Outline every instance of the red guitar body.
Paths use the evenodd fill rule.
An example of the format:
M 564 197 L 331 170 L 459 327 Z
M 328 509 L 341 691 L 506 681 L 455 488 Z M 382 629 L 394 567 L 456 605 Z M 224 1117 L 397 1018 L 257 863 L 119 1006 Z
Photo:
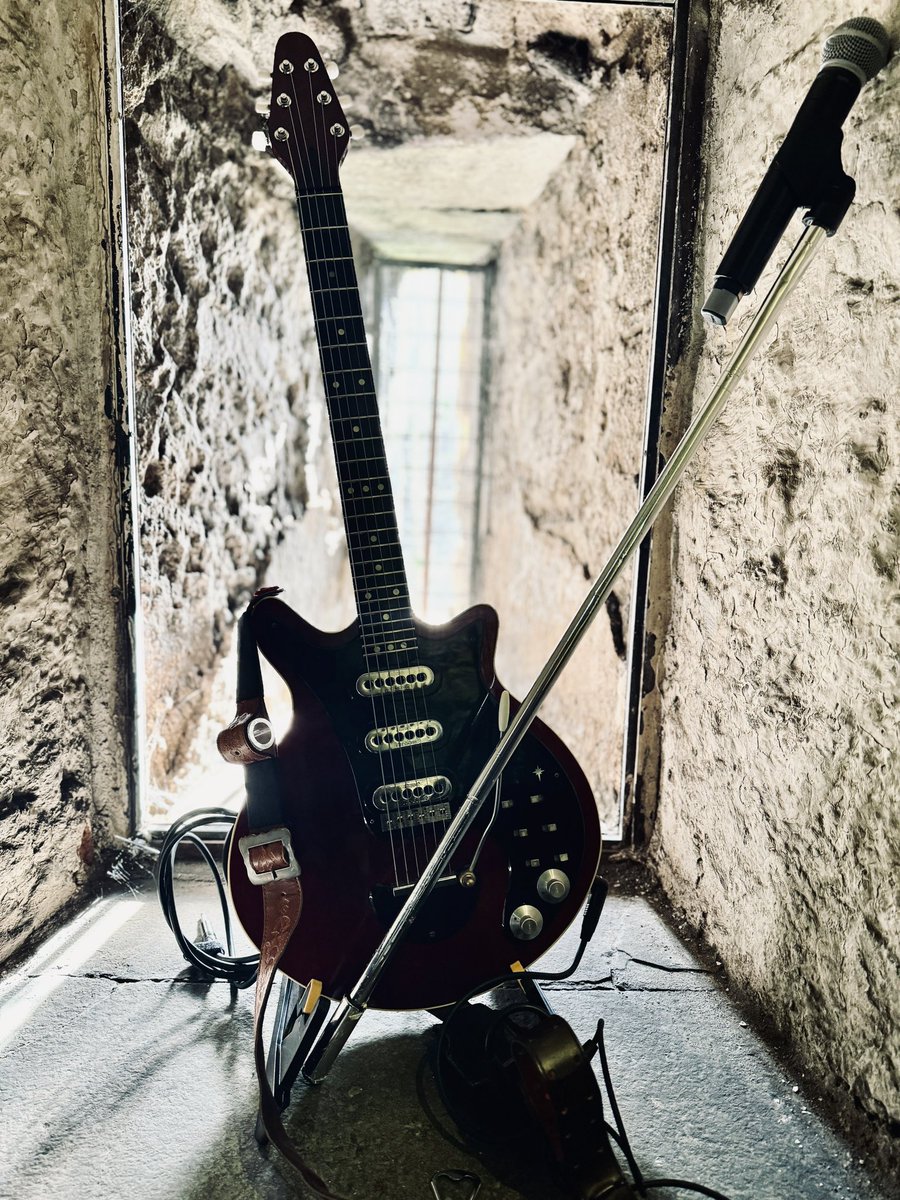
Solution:
M 278 599 L 262 601 L 252 614 L 258 645 L 292 690 L 294 721 L 279 750 L 294 850 L 300 865 L 305 905 L 300 923 L 280 967 L 299 982 L 320 979 L 326 996 L 341 997 L 352 987 L 381 940 L 409 885 L 435 849 L 443 822 L 418 825 L 389 835 L 380 828 L 385 814 L 370 801 L 382 778 L 382 756 L 368 750 L 364 741 L 373 724 L 373 705 L 356 688 L 363 666 L 358 622 L 334 635 L 316 630 Z M 475 867 L 476 884 L 467 888 L 458 883 L 495 808 L 489 797 L 451 867 L 457 878 L 436 887 L 414 927 L 385 970 L 373 998 L 373 1006 L 392 1009 L 432 1008 L 451 1003 L 474 987 L 506 971 L 513 962 L 531 963 L 558 938 L 578 912 L 595 875 L 601 844 L 599 822 L 590 787 L 571 753 L 547 726 L 536 720 L 502 777 L 498 809 Z M 449 805 L 454 812 L 499 738 L 497 714 L 501 688 L 493 669 L 498 617 L 489 606 L 478 606 L 439 628 L 416 622 L 420 660 L 433 670 L 434 681 L 425 690 L 430 720 L 440 722 L 443 732 L 439 742 L 401 752 L 407 778 L 443 777 L 450 782 Z M 259 946 L 262 933 L 261 890 L 249 882 L 236 842 L 247 830 L 243 814 L 232 843 L 229 880 L 235 907 L 250 938 Z M 540 914 L 541 932 L 526 940 L 511 931 L 511 916 L 524 905 Z M 560 900 L 542 898 L 537 882 L 547 870 L 565 877 L 566 895 Z M 376 718 L 381 719 L 387 702 L 379 700 Z

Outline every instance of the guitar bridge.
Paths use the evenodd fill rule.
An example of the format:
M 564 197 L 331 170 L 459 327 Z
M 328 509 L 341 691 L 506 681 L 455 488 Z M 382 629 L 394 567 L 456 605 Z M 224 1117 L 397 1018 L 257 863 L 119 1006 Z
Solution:
M 413 828 L 425 825 L 449 821 L 451 817 L 451 809 L 449 804 L 425 805 L 394 815 L 383 815 L 381 821 L 382 832 L 388 832 Z

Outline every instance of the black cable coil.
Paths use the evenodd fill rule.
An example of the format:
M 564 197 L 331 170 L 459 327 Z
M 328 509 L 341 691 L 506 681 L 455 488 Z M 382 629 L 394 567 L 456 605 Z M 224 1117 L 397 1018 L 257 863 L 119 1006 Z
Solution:
M 206 843 L 197 833 L 201 828 L 226 825 L 230 828 L 223 849 L 223 864 L 226 860 L 237 815 L 223 807 L 190 811 L 171 826 L 164 840 L 156 866 L 157 889 L 164 916 L 187 962 L 208 977 L 227 981 L 234 987 L 242 989 L 253 986 L 258 975 L 259 954 L 234 956 L 231 922 L 223 872 Z M 183 933 L 178 917 L 174 891 L 174 865 L 178 848 L 185 841 L 194 846 L 208 867 L 216 885 L 225 929 L 225 947 L 215 939 L 191 941 Z

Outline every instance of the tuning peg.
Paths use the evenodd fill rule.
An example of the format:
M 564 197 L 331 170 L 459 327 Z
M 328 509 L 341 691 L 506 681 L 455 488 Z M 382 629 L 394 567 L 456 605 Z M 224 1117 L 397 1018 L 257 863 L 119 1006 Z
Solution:
M 251 139 L 251 144 L 253 149 L 260 152 L 268 152 L 271 148 L 271 143 L 267 130 L 260 129 L 253 132 Z

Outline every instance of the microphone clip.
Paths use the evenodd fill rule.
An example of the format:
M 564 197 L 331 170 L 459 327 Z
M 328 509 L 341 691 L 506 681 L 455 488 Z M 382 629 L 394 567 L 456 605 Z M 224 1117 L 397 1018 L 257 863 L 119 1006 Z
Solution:
M 827 39 L 823 51 L 823 65 L 814 80 L 784 140 L 773 159 L 718 268 L 712 290 L 701 311 L 712 324 L 725 325 L 743 295 L 753 289 L 797 209 L 805 207 L 804 224 L 821 228 L 832 237 L 846 215 L 855 195 L 855 181 L 844 171 L 841 160 L 842 127 L 863 85 L 881 69 L 890 55 L 890 42 L 881 24 L 864 16 L 844 23 Z

